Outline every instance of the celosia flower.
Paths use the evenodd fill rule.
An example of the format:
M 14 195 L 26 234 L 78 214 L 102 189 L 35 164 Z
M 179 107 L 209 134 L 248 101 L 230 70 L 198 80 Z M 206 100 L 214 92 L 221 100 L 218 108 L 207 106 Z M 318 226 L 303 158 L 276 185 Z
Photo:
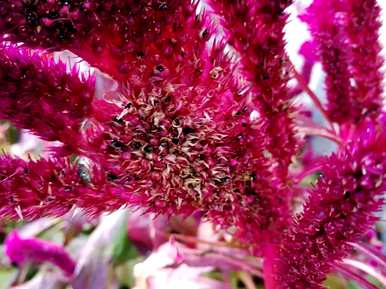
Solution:
M 376 117 L 382 109 L 383 77 L 381 70 L 383 63 L 383 58 L 380 56 L 381 46 L 379 42 L 379 31 L 381 26 L 380 19 L 380 9 L 376 0 L 364 0 L 358 1 L 348 0 L 344 0 L 345 8 L 347 15 L 347 28 L 346 28 L 348 39 L 350 43 L 350 68 L 353 79 L 353 98 L 357 101 L 356 114 L 364 116 L 369 115 Z
M 99 1 L 91 0 L 78 2 L 62 1 L 13 1 L 1 0 L 1 12 L 0 31 L 5 34 L 5 39 L 17 42 L 22 42 L 31 47 L 47 48 L 51 50 L 61 50 L 68 49 L 81 57 L 95 67 L 121 81 L 136 80 L 133 76 L 133 71 L 152 72 L 155 65 L 165 56 L 170 60 L 182 62 L 189 55 L 193 55 L 197 58 L 201 58 L 200 51 L 197 51 L 197 40 L 198 32 L 203 40 L 209 35 L 209 31 L 202 29 L 197 23 L 195 15 L 196 5 L 188 0 L 174 1 L 147 0 L 141 1 L 134 0 L 126 1 L 117 0 L 109 1 Z M 202 69 L 203 59 L 196 63 L 196 73 L 189 74 L 184 70 L 185 78 L 192 78 Z M 157 62 L 152 66 L 143 67 L 144 62 Z M 171 65 L 168 69 L 178 68 Z M 189 62 L 195 60 L 189 57 Z
M 226 29 L 226 36 L 231 44 L 236 50 L 241 61 L 243 74 L 249 82 L 252 103 L 256 105 L 261 115 L 261 119 L 264 123 L 265 137 L 269 143 L 267 149 L 276 161 L 280 164 L 281 170 L 279 169 L 280 174 L 286 174 L 288 165 L 296 150 L 297 142 L 294 136 L 294 126 L 292 120 L 293 108 L 290 101 L 291 95 L 288 90 L 289 70 L 288 60 L 284 48 L 285 44 L 283 29 L 287 19 L 287 15 L 284 11 L 293 1 L 287 0 L 247 1 L 220 1 L 214 0 L 208 2 L 216 13 L 221 16 L 222 23 Z M 280 143 L 280 148 L 276 145 Z
M 5 244 L 5 253 L 12 262 L 18 265 L 22 265 L 26 263 L 37 263 L 48 262 L 53 264 L 60 268 L 68 277 L 73 275 L 75 268 L 75 262 L 63 247 L 54 243 L 34 238 L 22 238 L 17 231 L 12 231 L 7 237 Z
M 357 104 L 363 105 L 366 113 L 372 111 L 376 120 L 380 95 L 378 72 L 369 74 L 369 83 L 377 84 L 372 92 L 364 82 L 364 71 L 358 58 L 364 53 L 370 68 L 379 69 L 378 46 L 371 42 L 368 52 L 366 42 L 376 39 L 376 31 L 359 30 L 355 23 L 363 23 L 366 28 L 377 27 L 375 3 L 368 0 L 366 9 L 359 11 L 353 1 L 345 0 L 348 5 L 345 9 L 340 0 L 316 1 L 308 11 L 308 20 L 327 74 L 327 91 L 331 118 L 340 125 L 340 136 L 320 128 L 322 136 L 328 135 L 340 145 L 338 153 L 320 162 L 324 175 L 310 194 L 303 213 L 291 224 L 291 192 L 300 189 L 288 173 L 289 166 L 298 149 L 291 94 L 287 86 L 290 75 L 290 65 L 284 49 L 283 29 L 287 18 L 285 10 L 292 2 L 288 0 L 238 1 L 210 1 L 211 7 L 218 13 L 225 28 L 225 34 L 237 55 L 233 58 L 224 52 L 225 39 L 208 44 L 214 28 L 207 14 L 196 15 L 197 3 L 186 0 L 160 1 L 53 1 L 0 1 L 0 32 L 7 41 L 0 48 L 0 115 L 46 139 L 62 141 L 66 154 L 28 162 L 6 156 L 0 158 L 0 216 L 33 218 L 42 215 L 62 215 L 74 206 L 82 208 L 91 215 L 114 210 L 126 205 L 137 205 L 156 214 L 181 214 L 186 216 L 196 212 L 225 228 L 235 228 L 235 235 L 250 244 L 255 253 L 264 256 L 264 276 L 267 288 L 317 288 L 333 263 L 345 254 L 347 242 L 356 240 L 373 220 L 371 212 L 379 207 L 380 202 L 375 199 L 384 190 L 385 140 L 382 120 L 359 130 L 357 126 L 364 117 L 362 110 L 358 115 Z M 64 64 L 52 62 L 47 51 L 68 49 L 118 82 L 117 91 L 107 93 L 102 100 L 95 98 L 93 79 L 80 79 L 77 70 L 67 72 Z M 357 45 L 358 50 L 350 50 L 350 45 Z M 240 59 L 240 67 L 234 63 Z
M 146 13 L 133 13 L 139 6 L 132 4 L 131 12 L 123 8 L 119 11 L 136 17 L 126 23 L 136 36 L 141 54 L 134 57 L 130 49 L 125 50 L 129 58 L 120 59 L 120 65 L 131 59 L 127 64 L 127 85 L 121 83 L 118 91 L 104 100 L 93 100 L 91 112 L 86 114 L 81 137 L 73 142 L 80 146 L 81 154 L 89 157 L 92 165 L 71 164 L 66 160 L 40 161 L 36 163 L 24 163 L 3 158 L 1 191 L 10 196 L 18 196 L 9 204 L 10 197 L 5 198 L 2 215 L 15 215 L 15 208 L 28 217 L 36 216 L 38 212 L 60 214 L 74 205 L 84 208 L 91 214 L 116 209 L 125 204 L 141 205 L 156 213 L 180 213 L 186 216 L 198 210 L 225 227 L 236 225 L 241 237 L 251 240 L 262 232 L 282 226 L 288 216 L 288 198 L 273 193 L 279 192 L 286 196 L 287 188 L 277 179 L 269 180 L 273 166 L 263 153 L 266 141 L 262 138 L 260 121 L 250 117 L 253 108 L 247 104 L 247 95 L 238 95 L 237 81 L 230 77 L 233 67 L 230 60 L 224 53 L 224 46 L 218 43 L 209 48 L 207 42 L 211 27 L 206 22 L 205 15 L 200 18 L 194 16 L 195 4 L 181 0 L 180 5 L 169 3 L 165 13 L 152 5 L 147 7 Z M 9 31 L 9 39 L 24 40 L 30 45 L 46 47 L 48 27 L 41 27 L 36 42 L 26 36 L 22 39 L 17 31 Z M 46 8 L 58 4 L 34 2 L 28 5 L 43 22 L 39 13 L 45 14 Z M 103 14 L 101 27 L 114 28 L 103 6 L 98 6 L 97 12 Z M 173 21 L 162 21 L 154 23 L 147 18 L 161 17 L 174 9 Z M 25 19 L 25 2 L 21 7 L 15 6 L 12 12 Z M 142 22 L 154 28 L 140 35 L 137 24 Z M 22 168 L 41 166 L 41 177 L 33 169 L 26 174 Z M 78 8 L 60 4 L 64 11 Z M 66 144 L 73 140 L 65 137 L 61 141 Z M 84 58 L 104 70 L 104 66 Z M 47 79 L 50 86 L 55 79 Z M 28 24 L 26 29 L 32 29 L 33 24 Z M 115 63 L 107 57 L 110 66 Z M 104 71 L 116 76 L 110 69 Z M 135 45 L 130 40 L 126 45 Z M 53 171 L 52 176 L 48 171 L 48 167 Z M 264 242 L 272 237 L 268 234 Z
M 147 34 L 149 43 L 160 34 L 159 21 L 164 22 L 168 14 L 172 10 L 168 4 L 162 5 L 156 1 L 143 1 L 134 5 L 133 1 L 88 1 L 76 2 L 54 1 L 11 1 L 3 0 L 1 4 L 1 18 L 0 27 L 1 31 L 6 33 L 5 38 L 14 41 L 21 41 L 32 47 L 42 47 L 56 50 L 69 49 L 97 67 L 120 79 L 127 79 L 132 68 L 130 64 L 135 56 L 144 57 L 143 51 L 137 48 L 143 45 L 142 41 L 137 41 L 135 45 L 130 39 L 137 39 L 142 36 L 145 31 L 152 31 Z M 158 13 L 153 12 L 157 9 Z
M 94 94 L 94 82 L 92 77 L 80 79 L 77 71 L 74 67 L 69 75 L 67 71 L 65 64 L 61 62 L 55 62 L 38 52 L 32 52 L 27 49 L 3 43 L 0 47 L 0 85 L 1 89 L 0 96 L 0 118 L 10 120 L 20 127 L 28 129 L 43 138 L 50 141 L 58 140 L 64 142 L 75 150 L 74 146 L 80 146 L 81 138 L 79 130 L 84 119 L 91 114 L 92 109 L 91 104 Z
M 273 288 L 291 289 L 296 288 L 322 288 L 321 283 L 336 261 L 348 254 L 350 247 L 347 243 L 359 241 L 363 233 L 367 231 L 377 218 L 371 213 L 380 209 L 383 202 L 380 200 L 386 189 L 385 177 L 386 173 L 386 143 L 384 123 L 376 124 L 367 120 L 348 142 L 346 147 L 336 154 L 324 160 L 321 175 L 316 186 L 310 193 L 303 212 L 296 219 L 293 226 L 285 235 L 280 248 L 279 256 L 271 255 L 276 280 Z
M 318 47 L 320 56 L 326 76 L 325 84 L 328 101 L 328 109 L 330 120 L 337 122 L 343 122 L 351 118 L 351 113 L 353 110 L 353 104 L 351 98 L 351 88 L 348 56 L 346 52 L 348 49 L 347 38 L 343 30 L 342 23 L 343 22 L 341 10 L 343 5 L 341 0 L 315 0 L 306 11 L 306 13 L 300 17 L 308 23 L 314 40 Z
M 380 10 L 376 2 L 372 0 L 367 1 L 333 0 L 315 0 L 302 18 L 308 23 L 315 42 L 319 45 L 319 52 L 326 75 L 326 88 L 328 100 L 328 109 L 331 120 L 341 123 L 350 122 L 358 122 L 368 115 L 377 116 L 381 109 L 382 103 L 382 79 L 380 68 L 383 62 L 379 55 L 381 49 L 378 40 L 378 33 L 380 26 L 379 20 Z

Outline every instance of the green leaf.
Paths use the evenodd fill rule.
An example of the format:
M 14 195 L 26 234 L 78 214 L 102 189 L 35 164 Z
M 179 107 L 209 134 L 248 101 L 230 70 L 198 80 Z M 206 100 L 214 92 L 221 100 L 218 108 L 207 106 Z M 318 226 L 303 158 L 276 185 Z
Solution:
M 116 267 L 116 268 L 115 272 L 118 279 L 121 284 L 130 288 L 134 287 L 135 283 L 135 280 L 133 272 L 134 270 L 134 266 L 139 263 L 143 261 L 143 257 L 138 257 L 130 260 Z
M 129 260 L 137 258 L 140 254 L 136 248 L 131 242 L 128 237 L 128 233 L 127 229 L 128 225 L 127 219 L 124 223 L 123 221 L 122 224 L 113 241 L 112 248 L 112 260 L 113 264 L 118 265 L 123 263 Z
M 10 283 L 12 282 L 16 275 L 17 271 L 16 269 L 10 268 L 4 268 L 0 270 L 0 289 L 5 289 L 9 288 Z
M 361 287 L 354 281 L 349 281 L 347 285 L 347 289 L 361 289 Z
M 346 289 L 347 284 L 346 280 L 342 278 L 339 276 L 332 274 L 331 274 L 327 276 L 327 278 L 324 283 L 325 287 L 329 289 Z

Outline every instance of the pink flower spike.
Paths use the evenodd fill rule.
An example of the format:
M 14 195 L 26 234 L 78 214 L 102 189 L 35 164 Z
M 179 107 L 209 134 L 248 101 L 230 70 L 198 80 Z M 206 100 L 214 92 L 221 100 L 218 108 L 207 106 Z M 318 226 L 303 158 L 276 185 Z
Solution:
M 383 61 L 380 55 L 381 47 L 379 42 L 380 16 L 380 9 L 376 0 L 315 0 L 301 18 L 308 23 L 315 42 L 318 47 L 323 67 L 326 73 L 326 88 L 330 118 L 334 121 L 341 124 L 348 123 L 357 123 L 369 116 L 376 118 L 382 109 L 382 75 L 381 68 Z
M 20 236 L 17 231 L 12 231 L 7 237 L 5 241 L 5 253 L 13 264 L 22 265 L 29 262 L 38 263 L 48 262 L 53 264 L 59 268 L 69 277 L 71 277 L 75 269 L 75 262 L 62 246 L 46 241 L 34 238 L 27 238 L 25 239 Z
M 38 51 L 34 51 L 14 45 L 2 43 L 0 47 L 0 118 L 9 120 L 19 127 L 27 129 L 46 140 L 51 141 L 61 141 L 66 143 L 74 152 L 82 145 L 82 137 L 79 131 L 83 120 L 92 114 L 92 103 L 94 95 L 94 78 L 82 76 L 73 69 L 71 73 L 67 73 L 66 65 L 60 61 L 56 62 Z
M 383 73 L 381 69 L 384 62 L 381 52 L 382 48 L 379 40 L 381 23 L 380 20 L 381 10 L 376 0 L 344 0 L 347 16 L 347 36 L 350 43 L 351 50 L 349 52 L 350 68 L 353 78 L 353 97 L 357 103 L 356 111 L 358 115 L 376 117 L 380 112 L 382 108 L 383 82 Z
M 287 18 L 285 10 L 292 2 L 291 0 L 274 0 L 252 1 L 247 0 L 237 1 L 231 1 L 210 0 L 208 5 L 220 16 L 221 23 L 225 29 L 225 37 L 235 49 L 241 63 L 241 73 L 248 82 L 250 89 L 252 105 L 259 110 L 268 146 L 267 150 L 272 154 L 273 158 L 279 165 L 274 171 L 282 176 L 286 176 L 288 165 L 297 148 L 297 141 L 292 116 L 295 109 L 291 102 L 292 95 L 288 88 L 290 67 L 285 50 L 284 29 Z
M 367 120 L 362 123 L 346 146 L 337 153 L 321 161 L 321 175 L 315 188 L 310 191 L 302 213 L 295 218 L 293 225 L 285 234 L 280 246 L 274 255 L 272 267 L 276 281 L 276 289 L 310 288 L 311 289 L 322 288 L 320 284 L 335 264 L 349 253 L 351 248 L 349 242 L 358 242 L 378 218 L 372 214 L 379 210 L 383 203 L 382 197 L 386 189 L 386 137 L 384 124 L 374 124 L 371 120 Z

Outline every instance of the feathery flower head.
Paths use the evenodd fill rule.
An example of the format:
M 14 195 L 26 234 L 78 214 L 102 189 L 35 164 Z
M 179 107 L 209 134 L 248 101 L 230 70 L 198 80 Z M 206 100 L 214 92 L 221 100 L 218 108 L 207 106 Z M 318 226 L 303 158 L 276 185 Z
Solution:
M 325 1 L 319 0 L 315 0 L 301 17 L 302 20 L 308 23 L 311 33 L 318 48 L 318 53 L 321 59 L 324 71 L 326 72 L 326 78 L 325 83 L 328 102 L 327 110 L 332 121 L 342 123 L 350 119 L 353 109 L 353 105 L 350 100 L 351 94 L 349 66 L 349 61 L 347 53 L 348 49 L 347 42 L 347 37 L 344 32 L 342 22 L 346 22 L 345 14 L 342 13 L 342 0 L 329 0 Z
M 264 123 L 265 138 L 268 143 L 267 149 L 278 163 L 277 174 L 284 176 L 288 173 L 286 167 L 290 163 L 291 157 L 296 153 L 297 141 L 294 136 L 293 113 L 293 108 L 290 101 L 292 96 L 288 88 L 290 66 L 284 49 L 285 43 L 283 30 L 287 17 L 285 10 L 292 2 L 287 0 L 263 1 L 221 1 L 213 0 L 208 3 L 221 18 L 221 22 L 225 29 L 225 35 L 231 45 L 235 48 L 237 55 L 240 59 L 242 73 L 248 82 L 251 102 L 261 115 L 260 121 Z M 280 149 L 276 144 L 281 143 Z
M 22 42 L 31 47 L 58 50 L 68 49 L 81 57 L 92 65 L 107 73 L 117 80 L 126 81 L 130 79 L 133 71 L 143 68 L 144 62 L 155 62 L 164 57 L 181 63 L 186 58 L 187 54 L 195 53 L 196 35 L 200 34 L 202 39 L 206 39 L 209 31 L 201 28 L 196 24 L 201 22 L 195 15 L 196 4 L 186 0 L 162 1 L 158 0 L 124 1 L 120 0 L 108 1 L 96 1 L 92 0 L 82 1 L 10 1 L 2 0 L 0 14 L 2 19 L 0 23 L 0 31 L 5 34 L 5 39 L 15 42 Z
M 92 114 L 92 102 L 94 95 L 94 77 L 85 77 L 79 78 L 79 73 L 75 67 L 69 74 L 65 64 L 61 62 L 56 62 L 38 52 L 8 44 L 1 44 L 0 49 L 0 85 L 1 89 L 0 96 L 0 118 L 10 120 L 19 127 L 30 130 L 44 139 L 51 141 L 58 140 L 73 145 L 81 140 L 79 130 L 83 120 Z
M 141 205 L 156 213 L 180 213 L 187 215 L 199 210 L 225 227 L 236 226 L 246 239 L 254 239 L 261 231 L 274 230 L 287 222 L 289 211 L 288 189 L 276 175 L 275 166 L 282 158 L 275 156 L 274 162 L 264 150 L 269 144 L 289 162 L 291 156 L 281 151 L 283 147 L 294 148 L 278 140 L 280 147 L 262 137 L 262 130 L 269 124 L 270 136 L 288 136 L 294 145 L 293 131 L 288 132 L 283 124 L 292 123 L 288 116 L 289 103 L 285 102 L 287 76 L 283 63 L 276 53 L 284 56 L 283 27 L 286 18 L 281 16 L 289 1 L 280 1 L 256 5 L 257 21 L 268 28 L 262 32 L 265 36 L 256 44 L 258 61 L 263 65 L 264 74 L 273 76 L 259 80 L 260 92 L 266 103 L 267 117 L 272 111 L 275 121 L 260 125 L 260 119 L 250 118 L 254 107 L 232 77 L 235 68 L 231 60 L 224 52 L 224 45 L 219 41 L 208 47 L 207 41 L 211 34 L 211 27 L 206 21 L 205 15 L 195 17 L 196 4 L 186 1 L 171 1 L 161 7 L 159 1 L 144 1 L 144 5 L 132 2 L 111 1 L 102 3 L 91 1 L 78 3 L 54 1 L 43 2 L 25 1 L 14 4 L 5 3 L 2 12 L 5 17 L 0 28 L 11 41 L 23 41 L 26 46 L 43 48 L 68 49 L 80 55 L 83 59 L 120 81 L 118 90 L 102 100 L 92 100 L 90 112 L 84 115 L 81 137 L 75 141 L 80 146 L 79 153 L 91 159 L 91 167 L 73 164 L 66 160 L 39 161 L 35 163 L 58 172 L 63 165 L 65 173 L 71 175 L 67 181 L 44 174 L 41 178 L 33 174 L 27 176 L 32 182 L 22 182 L 19 175 L 13 175 L 16 169 L 10 160 L 3 158 L 3 191 L 18 196 L 16 204 L 3 204 L 8 208 L 2 215 L 15 215 L 14 207 L 22 209 L 23 215 L 36 216 L 47 205 L 47 213 L 60 213 L 75 205 L 84 208 L 91 214 L 114 209 L 126 204 Z M 46 202 L 50 186 L 55 188 L 55 200 Z M 100 37 L 99 44 L 95 46 L 92 37 Z M 35 166 L 35 164 L 19 163 L 21 167 Z M 26 26 L 20 31 L 14 28 L 21 25 Z M 271 108 L 277 100 L 279 109 Z M 34 187 L 44 188 L 35 193 Z M 62 187 L 72 188 L 64 193 Z M 281 19 L 276 26 L 276 16 Z M 173 18 L 166 17 L 174 12 Z M 269 18 L 271 12 L 277 15 Z M 250 227 L 258 227 L 254 232 Z
M 381 10 L 375 0 L 361 1 L 339 0 L 315 0 L 301 17 L 308 24 L 315 42 L 318 47 L 323 67 L 326 73 L 326 87 L 328 102 L 328 110 L 331 120 L 342 124 L 347 123 L 357 123 L 369 116 L 376 118 L 382 108 L 382 74 L 380 70 L 383 61 L 380 55 L 381 47 L 378 40 L 380 24 L 379 19 Z
M 381 25 L 380 18 L 380 8 L 376 0 L 364 0 L 360 1 L 344 0 L 347 16 L 347 36 L 350 43 L 350 49 L 349 53 L 350 61 L 350 71 L 354 80 L 353 87 L 353 98 L 357 101 L 356 114 L 358 119 L 364 116 L 370 116 L 376 118 L 381 111 L 382 107 L 383 83 L 382 85 L 383 77 L 381 70 L 384 61 L 380 54 L 381 50 L 381 45 L 379 39 L 379 33 Z
M 143 205 L 156 212 L 190 214 L 198 210 L 216 218 L 217 222 L 229 225 L 235 223 L 239 215 L 249 216 L 259 224 L 259 218 L 264 202 L 260 202 L 261 198 L 275 200 L 268 192 L 271 188 L 269 184 L 261 185 L 265 178 L 270 174 L 261 150 L 260 128 L 256 120 L 251 120 L 246 109 L 236 104 L 230 95 L 225 99 L 220 98 L 214 102 L 207 94 L 202 95 L 182 85 L 175 87 L 169 84 L 164 90 L 154 88 L 148 95 L 144 93 L 122 100 L 121 111 L 104 124 L 111 129 L 105 131 L 95 145 L 103 150 L 105 168 L 108 172 L 107 180 L 115 186 L 123 187 L 130 195 L 131 202 Z M 236 210 L 242 212 L 235 214 L 229 214 Z M 223 105 L 217 107 L 218 102 Z M 130 92 L 124 95 L 131 96 Z
M 309 23 L 315 40 L 301 51 L 308 58 L 303 73 L 308 78 L 316 57 L 321 57 L 327 75 L 328 113 L 339 128 L 339 136 L 334 130 L 316 128 L 313 132 L 331 136 L 340 146 L 338 152 L 320 162 L 321 178 L 310 192 L 302 213 L 291 222 L 292 191 L 301 190 L 289 172 L 290 163 L 298 148 L 292 101 L 294 94 L 287 88 L 292 66 L 285 52 L 284 29 L 287 19 L 286 8 L 293 2 L 289 0 L 235 1 L 209 1 L 208 5 L 220 18 L 225 30 L 225 40 L 207 41 L 214 38 L 214 26 L 205 13 L 196 16 L 198 2 L 189 0 L 93 1 L 29 1 L 0 1 L 0 31 L 5 41 L 0 48 L 0 116 L 48 140 L 60 140 L 68 153 L 36 161 L 25 161 L 4 156 L 0 157 L 0 216 L 35 218 L 41 215 L 62 215 L 75 206 L 92 215 L 130 205 L 158 214 L 187 216 L 196 212 L 225 228 L 235 227 L 235 235 L 250 244 L 255 253 L 264 257 L 264 276 L 268 289 L 291 289 L 318 288 L 333 264 L 347 253 L 347 242 L 355 242 L 375 219 L 371 214 L 381 203 L 377 198 L 385 190 L 386 142 L 383 115 L 377 120 L 380 91 L 378 71 L 367 77 L 361 67 L 361 51 L 367 49 L 365 41 L 375 41 L 376 34 L 358 29 L 357 22 L 368 28 L 377 27 L 377 9 L 373 1 L 367 0 L 368 6 L 362 11 L 350 0 L 315 0 L 304 17 Z M 67 71 L 64 64 L 51 61 L 47 51 L 69 50 L 116 81 L 118 89 L 107 93 L 100 99 L 95 98 L 93 78 L 80 77 L 77 70 Z M 375 65 L 366 67 L 379 69 L 378 46 L 372 44 L 364 58 Z M 315 43 L 320 48 L 316 55 L 308 53 Z M 232 55 L 224 51 L 227 43 L 233 46 Z M 365 79 L 376 86 L 372 91 Z
M 341 151 L 324 160 L 321 175 L 315 188 L 309 192 L 309 197 L 304 206 L 304 210 L 295 220 L 293 227 L 287 232 L 281 244 L 279 256 L 273 263 L 278 288 L 321 288 L 321 283 L 336 261 L 347 255 L 350 247 L 347 242 L 357 242 L 377 219 L 372 213 L 381 208 L 382 202 L 381 198 L 386 189 L 386 143 L 384 123 L 384 116 L 381 116 L 379 124 L 367 119 L 359 126 L 356 132 Z

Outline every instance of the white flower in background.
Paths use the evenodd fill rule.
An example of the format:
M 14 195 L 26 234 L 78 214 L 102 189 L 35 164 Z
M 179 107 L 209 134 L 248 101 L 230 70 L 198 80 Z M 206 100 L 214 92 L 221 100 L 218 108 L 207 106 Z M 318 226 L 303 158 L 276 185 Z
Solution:
M 136 280 L 136 285 L 133 289 L 228 289 L 227 285 L 221 282 L 215 281 L 203 276 L 203 274 L 211 271 L 212 267 L 192 267 L 185 264 L 181 264 L 183 257 L 179 249 L 174 242 L 168 242 L 159 247 L 159 249 L 153 253 L 144 261 L 134 266 L 134 276 Z

